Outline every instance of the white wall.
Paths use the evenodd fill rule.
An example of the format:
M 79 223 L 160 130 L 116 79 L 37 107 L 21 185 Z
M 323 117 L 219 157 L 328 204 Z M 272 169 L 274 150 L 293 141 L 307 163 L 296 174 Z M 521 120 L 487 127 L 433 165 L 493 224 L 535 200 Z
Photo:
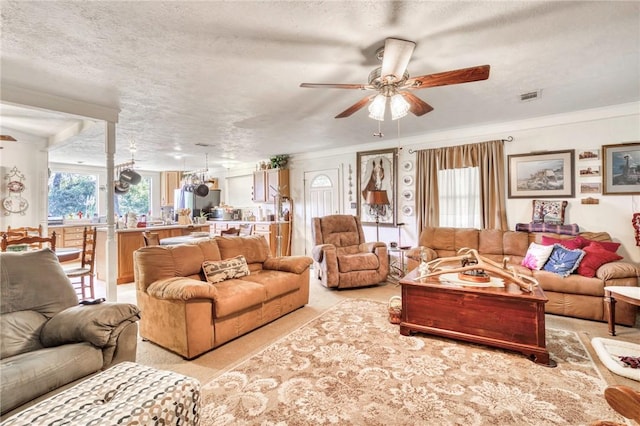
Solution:
M 4 208 L 0 207 L 0 230 L 6 230 L 7 226 L 16 227 L 44 225 L 45 230 L 47 225 L 48 165 L 48 154 L 45 149 L 46 142 L 2 142 L 3 149 L 0 149 L 0 202 L 10 195 L 7 186 L 10 180 L 6 177 L 14 167 L 26 178 L 22 181 L 26 189 L 19 195 L 28 202 L 28 208 L 22 213 L 8 213 Z
M 593 110 L 588 110 L 528 120 L 471 128 L 455 129 L 402 140 L 402 144 L 398 157 L 398 194 L 405 189 L 415 189 L 415 183 L 410 186 L 402 184 L 402 176 L 415 174 L 415 155 L 408 151 L 444 146 L 450 146 L 513 137 L 514 142 L 505 142 L 505 155 L 542 151 L 598 149 L 603 145 L 640 141 L 640 103 L 634 103 Z M 623 244 L 618 252 L 628 260 L 640 263 L 640 248 L 636 246 L 631 223 L 632 214 L 640 211 L 640 196 L 589 194 L 601 202 L 597 205 L 583 205 L 580 200 L 588 196 L 579 192 L 579 184 L 583 181 L 598 181 L 593 178 L 581 179 L 578 174 L 579 163 L 576 152 L 576 167 L 575 171 L 576 197 L 567 199 L 566 223 L 577 223 L 582 231 L 607 231 L 613 240 Z M 303 200 L 303 177 L 305 171 L 334 167 L 339 163 L 342 172 L 345 202 L 343 212 L 347 214 L 356 214 L 346 200 L 348 187 L 346 172 L 350 163 L 353 170 L 355 191 L 356 152 L 398 147 L 398 140 L 389 140 L 338 150 L 295 155 L 290 162 L 292 191 L 298 202 L 295 213 L 298 224 L 304 219 Z M 507 212 L 509 229 L 515 229 L 516 223 L 527 223 L 531 221 L 531 209 L 532 199 L 507 199 Z M 405 222 L 402 232 L 402 245 L 417 245 L 418 235 L 415 213 L 411 216 L 404 216 L 400 210 L 397 222 Z M 398 241 L 398 232 L 396 228 L 380 227 L 380 239 L 385 242 Z M 304 254 L 304 229 L 296 231 L 293 244 L 294 254 Z M 368 241 L 375 240 L 375 226 L 364 227 Z M 414 162 L 414 169 L 410 172 L 404 172 L 400 166 L 407 160 Z M 398 199 L 398 208 L 412 203 Z M 505 157 L 505 173 L 507 168 Z

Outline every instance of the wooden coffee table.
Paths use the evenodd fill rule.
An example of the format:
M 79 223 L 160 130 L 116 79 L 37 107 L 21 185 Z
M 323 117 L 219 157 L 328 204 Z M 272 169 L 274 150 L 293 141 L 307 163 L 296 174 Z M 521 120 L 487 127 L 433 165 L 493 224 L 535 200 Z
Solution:
M 640 287 L 622 286 L 609 286 L 604 287 L 605 293 L 605 302 L 609 305 L 608 326 L 610 335 L 615 336 L 615 305 L 617 300 L 623 301 L 636 306 L 640 306 Z
M 536 363 L 555 368 L 556 362 L 550 359 L 549 353 L 546 348 L 545 331 L 545 304 L 548 300 L 539 285 L 535 287 L 532 293 L 522 291 L 516 284 L 506 282 L 504 288 L 490 287 L 476 287 L 445 283 L 436 278 L 416 280 L 418 273 L 417 269 L 405 276 L 400 282 L 402 289 L 402 307 L 400 327 L 400 334 L 408 335 L 412 332 L 421 332 L 520 352 Z

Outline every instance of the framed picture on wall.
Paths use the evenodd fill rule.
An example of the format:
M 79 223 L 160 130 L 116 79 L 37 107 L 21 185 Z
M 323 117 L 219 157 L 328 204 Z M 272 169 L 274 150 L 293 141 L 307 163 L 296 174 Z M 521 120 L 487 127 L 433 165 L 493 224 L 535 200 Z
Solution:
M 600 150 L 598 149 L 590 149 L 588 150 L 579 150 L 578 153 L 578 159 L 581 160 L 599 160 L 600 158 Z
M 640 142 L 624 143 L 626 144 L 602 145 L 603 194 L 616 195 L 636 195 L 640 194 Z
M 397 148 L 363 152 L 357 152 L 357 214 L 363 224 L 370 225 L 375 224 L 377 214 L 380 226 L 395 226 L 397 222 L 396 206 L 397 202 Z M 367 203 L 367 196 L 370 191 L 382 191 L 386 194 L 389 204 L 376 207 Z M 384 195 L 378 192 L 375 195 Z
M 545 198 L 568 197 L 573 198 L 575 194 L 574 169 L 574 150 L 559 151 L 512 155 L 508 155 L 508 198 Z

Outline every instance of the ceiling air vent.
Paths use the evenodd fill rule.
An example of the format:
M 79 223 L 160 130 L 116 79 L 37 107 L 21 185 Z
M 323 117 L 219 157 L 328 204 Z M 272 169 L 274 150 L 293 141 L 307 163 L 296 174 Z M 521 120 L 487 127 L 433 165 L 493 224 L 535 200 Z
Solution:
M 520 97 L 520 101 L 524 102 L 529 101 L 535 100 L 539 98 L 540 98 L 542 90 L 536 90 L 538 91 L 533 91 L 521 94 Z
M 214 145 L 199 142 L 194 144 L 197 146 L 206 147 L 211 147 Z

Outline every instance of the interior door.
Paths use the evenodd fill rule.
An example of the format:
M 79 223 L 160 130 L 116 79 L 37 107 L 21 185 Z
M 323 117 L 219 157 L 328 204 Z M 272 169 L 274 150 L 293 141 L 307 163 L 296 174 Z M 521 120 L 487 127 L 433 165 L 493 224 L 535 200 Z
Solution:
M 305 254 L 310 256 L 314 244 L 311 231 L 311 219 L 314 217 L 320 217 L 333 214 L 338 214 L 340 210 L 339 196 L 340 192 L 339 177 L 339 169 L 336 168 L 309 172 L 305 172 L 304 176 L 305 196 Z

